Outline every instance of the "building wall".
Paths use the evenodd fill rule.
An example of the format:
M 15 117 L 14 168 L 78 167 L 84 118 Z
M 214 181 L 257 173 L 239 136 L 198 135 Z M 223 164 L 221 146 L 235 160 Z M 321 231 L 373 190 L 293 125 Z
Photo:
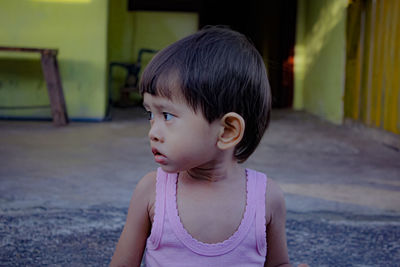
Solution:
M 198 30 L 198 14 L 186 12 L 167 12 L 133 11 L 127 12 L 127 0 L 114 0 L 110 2 L 108 32 L 109 30 L 108 41 L 108 62 L 136 62 L 139 49 L 144 48 L 159 50 L 176 41 Z M 112 86 L 111 91 L 113 100 L 118 100 L 119 89 L 122 85 L 125 77 L 125 73 L 123 69 L 114 68 L 112 76 Z M 145 54 L 142 60 L 143 64 L 142 71 L 153 55 L 149 54 Z
M 348 12 L 347 41 L 346 85 L 345 104 L 345 117 L 355 121 L 359 121 L 371 127 L 385 130 L 400 135 L 400 18 L 399 14 L 400 8 L 400 2 L 395 0 L 366 1 L 354 0 L 349 6 Z
M 59 50 L 58 59 L 68 114 L 70 119 L 101 120 L 105 117 L 106 103 L 106 69 L 107 57 L 106 53 L 108 0 L 1 0 L 0 7 L 0 45 L 45 48 L 55 48 Z M 4 107 L 50 105 L 45 82 L 42 74 L 39 55 L 22 53 L 0 52 L 0 117 L 37 118 L 51 118 L 50 108 L 20 109 L 4 109 Z
M 335 123 L 341 123 L 343 119 L 343 104 L 345 69 L 346 43 L 346 14 L 347 0 L 303 0 L 298 2 L 297 26 L 295 56 L 295 92 L 294 107 L 298 109 L 303 109 Z

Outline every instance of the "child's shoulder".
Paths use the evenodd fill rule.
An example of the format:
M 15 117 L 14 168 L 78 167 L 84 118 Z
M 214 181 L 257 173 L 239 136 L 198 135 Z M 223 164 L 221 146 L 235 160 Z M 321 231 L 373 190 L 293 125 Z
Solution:
M 156 171 L 152 171 L 143 176 L 139 181 L 136 186 L 135 190 L 138 191 L 144 191 L 148 192 L 150 191 L 154 191 L 155 189 L 157 178 L 157 173 Z
M 130 207 L 133 207 L 134 204 L 136 208 L 139 207 L 142 209 L 146 210 L 149 219 L 152 220 L 154 211 L 155 200 L 156 196 L 156 190 L 157 172 L 153 171 L 148 173 L 140 179 L 135 188 L 131 200 Z
M 283 192 L 281 188 L 278 184 L 277 182 L 270 178 L 268 178 L 267 186 L 266 191 L 266 215 L 267 223 L 271 221 L 271 218 L 281 216 L 285 217 L 286 212 L 286 208 L 284 196 Z
M 134 195 L 140 196 L 144 198 L 145 199 L 150 200 L 154 198 L 156 189 L 157 172 L 153 171 L 148 173 L 140 179 L 136 186 L 134 191 Z

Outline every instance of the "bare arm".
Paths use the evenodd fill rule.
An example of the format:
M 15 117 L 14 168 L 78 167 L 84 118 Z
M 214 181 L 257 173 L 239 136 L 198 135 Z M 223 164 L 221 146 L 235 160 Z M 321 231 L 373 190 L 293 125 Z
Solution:
M 147 238 L 150 232 L 151 226 L 149 215 L 149 207 L 155 197 L 155 191 L 156 175 L 154 172 L 148 174 L 140 180 L 135 189 L 131 200 L 127 216 L 126 222 L 112 258 L 110 265 L 111 267 L 118 266 L 140 266 Z
M 286 222 L 286 209 L 285 202 L 282 190 L 280 188 L 273 180 L 269 179 L 268 182 L 266 196 L 266 212 L 267 234 L 267 248 L 268 246 L 266 261 L 264 265 L 268 267 L 275 266 L 292 266 L 289 262 L 288 252 L 286 238 L 286 230 L 285 226 Z

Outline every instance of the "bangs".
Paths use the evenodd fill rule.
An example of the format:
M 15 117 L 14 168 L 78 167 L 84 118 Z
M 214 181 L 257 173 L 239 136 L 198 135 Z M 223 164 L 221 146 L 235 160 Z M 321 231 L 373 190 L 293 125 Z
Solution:
M 144 93 L 148 93 L 152 95 L 157 96 L 165 97 L 171 99 L 175 96 L 180 95 L 182 91 L 182 81 L 180 71 L 177 65 L 172 58 L 168 53 L 161 53 L 163 54 L 158 54 L 153 58 L 145 69 L 142 75 L 141 79 L 139 83 L 139 91 L 142 97 Z

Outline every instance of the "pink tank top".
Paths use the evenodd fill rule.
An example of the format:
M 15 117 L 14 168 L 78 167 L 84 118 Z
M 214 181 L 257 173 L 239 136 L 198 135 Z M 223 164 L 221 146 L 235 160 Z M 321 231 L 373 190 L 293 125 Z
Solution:
M 157 174 L 156 191 L 155 214 L 151 232 L 147 242 L 145 257 L 146 265 L 150 267 L 157 266 L 183 266 L 187 267 L 194 266 L 264 266 L 267 248 L 266 239 L 265 200 L 265 194 L 267 179 L 265 175 L 250 169 L 246 169 L 247 177 L 247 201 L 244 215 L 240 225 L 236 232 L 229 238 L 223 242 L 212 244 L 203 243 L 193 238 L 184 228 L 179 218 L 176 201 L 177 174 L 170 174 L 165 172 L 158 168 Z

